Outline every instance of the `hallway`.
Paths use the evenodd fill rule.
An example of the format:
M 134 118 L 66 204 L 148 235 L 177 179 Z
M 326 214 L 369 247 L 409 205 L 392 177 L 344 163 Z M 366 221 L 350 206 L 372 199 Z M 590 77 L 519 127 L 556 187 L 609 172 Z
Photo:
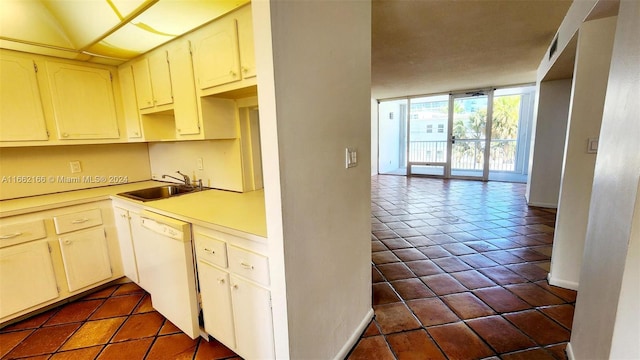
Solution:
M 564 350 L 570 336 L 576 292 L 547 285 L 546 278 L 550 265 L 555 217 L 555 210 L 527 207 L 524 196 L 526 184 L 419 178 L 380 175 L 372 177 L 372 260 L 373 302 L 375 317 L 350 355 L 348 359 L 510 359 L 567 359 Z

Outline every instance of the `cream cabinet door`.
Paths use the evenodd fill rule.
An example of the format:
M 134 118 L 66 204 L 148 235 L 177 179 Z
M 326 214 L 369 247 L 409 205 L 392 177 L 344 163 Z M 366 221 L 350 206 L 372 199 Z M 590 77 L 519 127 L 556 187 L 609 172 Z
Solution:
M 246 6 L 236 12 L 238 31 L 239 49 L 242 78 L 248 78 L 256 76 L 256 69 L 255 58 L 254 43 L 252 19 L 251 6 Z
M 151 79 L 149 69 L 149 64 L 147 58 L 143 58 L 133 63 L 132 68 L 134 80 L 135 95 L 139 109 L 143 109 L 152 108 L 154 105 L 153 90 L 152 92 Z
M 34 63 L 31 59 L 2 54 L 0 58 L 0 141 L 25 141 L 48 140 L 48 137 L 36 74 L 36 69 Z
M 241 80 L 237 29 L 236 20 L 230 17 L 227 17 L 214 21 L 207 30 L 197 35 L 193 41 L 194 51 L 194 64 L 198 85 L 200 89 L 205 89 L 219 85 Z
M 173 96 L 171 80 L 171 74 L 168 59 L 167 51 L 158 51 L 149 55 L 148 59 L 152 90 L 153 91 L 154 105 L 157 106 L 169 104 L 173 103 Z
M 232 274 L 231 277 L 231 289 L 233 310 L 238 354 L 247 359 L 271 359 L 275 358 L 274 349 L 273 326 L 271 307 L 270 291 Z
M 54 114 L 57 126 L 58 136 L 60 140 L 73 139 L 114 139 L 119 138 L 118 124 L 113 92 L 111 74 L 108 70 L 99 68 L 81 66 L 72 64 L 47 61 L 46 66 L 53 104 Z
M 59 237 L 60 247 L 69 290 L 72 292 L 109 278 L 112 276 L 108 247 L 103 227 L 101 226 L 85 230 L 77 231 L 65 236 Z
M 2 318 L 56 298 L 58 294 L 55 275 L 47 241 L 41 240 L 0 249 L 0 273 L 2 277 L 0 284 L 0 318 Z
M 235 334 L 233 320 L 233 314 L 229 281 L 229 274 L 203 261 L 198 261 L 198 273 L 202 303 L 202 308 L 204 319 L 204 324 L 206 332 L 230 348 L 235 348 Z
M 142 134 L 135 90 L 135 86 L 132 67 L 128 65 L 122 67 L 118 70 L 124 114 L 125 116 L 125 122 L 127 130 L 127 137 L 130 139 L 137 139 L 142 137 Z
M 118 239 L 123 266 L 124 275 L 132 281 L 136 283 L 139 283 L 136 259 L 130 225 L 130 218 L 136 216 L 140 216 L 118 207 L 114 207 L 115 224 L 117 229 Z
M 178 137 L 182 135 L 192 135 L 199 134 L 201 130 L 200 125 L 195 89 L 195 84 L 191 52 L 189 41 L 178 41 L 169 50 L 170 72 L 177 75 L 171 77 L 172 88 L 175 90 L 174 107 L 174 111 L 176 132 Z

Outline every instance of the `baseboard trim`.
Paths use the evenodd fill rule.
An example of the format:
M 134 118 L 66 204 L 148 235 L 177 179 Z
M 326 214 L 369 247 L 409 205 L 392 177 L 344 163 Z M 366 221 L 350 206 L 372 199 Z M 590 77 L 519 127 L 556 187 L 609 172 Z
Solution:
M 569 343 L 567 343 L 566 349 L 565 349 L 568 360 L 575 360 L 575 359 L 572 348 L 570 341 Z
M 553 203 L 547 203 L 531 202 L 527 202 L 528 207 L 529 206 L 546 208 L 550 208 L 557 209 L 558 205 Z
M 362 321 L 339 352 L 334 359 L 339 360 L 345 359 L 351 350 L 358 341 L 373 318 L 374 314 L 373 309 L 370 309 L 366 314 Z
M 547 277 L 548 283 L 551 285 L 577 291 L 579 286 L 579 282 L 570 281 L 554 278 L 551 272 L 550 272 Z

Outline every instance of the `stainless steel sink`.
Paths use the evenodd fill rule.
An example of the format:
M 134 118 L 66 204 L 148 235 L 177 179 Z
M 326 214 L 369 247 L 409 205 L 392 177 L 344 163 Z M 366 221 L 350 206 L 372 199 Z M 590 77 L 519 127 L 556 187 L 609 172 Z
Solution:
M 201 191 L 201 189 L 197 187 L 192 187 L 181 185 L 164 185 L 166 186 L 155 187 L 126 192 L 118 194 L 122 196 L 141 201 L 148 201 L 155 200 L 164 199 L 180 195 L 194 192 Z

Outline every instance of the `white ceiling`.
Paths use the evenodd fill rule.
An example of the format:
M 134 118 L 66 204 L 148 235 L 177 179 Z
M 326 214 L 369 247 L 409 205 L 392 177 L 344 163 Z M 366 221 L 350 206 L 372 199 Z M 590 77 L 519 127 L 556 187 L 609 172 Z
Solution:
M 529 83 L 535 82 L 537 69 L 568 9 L 571 4 L 570 0 L 374 0 L 372 4 L 372 98 L 381 99 L 411 95 L 432 94 L 460 90 Z

